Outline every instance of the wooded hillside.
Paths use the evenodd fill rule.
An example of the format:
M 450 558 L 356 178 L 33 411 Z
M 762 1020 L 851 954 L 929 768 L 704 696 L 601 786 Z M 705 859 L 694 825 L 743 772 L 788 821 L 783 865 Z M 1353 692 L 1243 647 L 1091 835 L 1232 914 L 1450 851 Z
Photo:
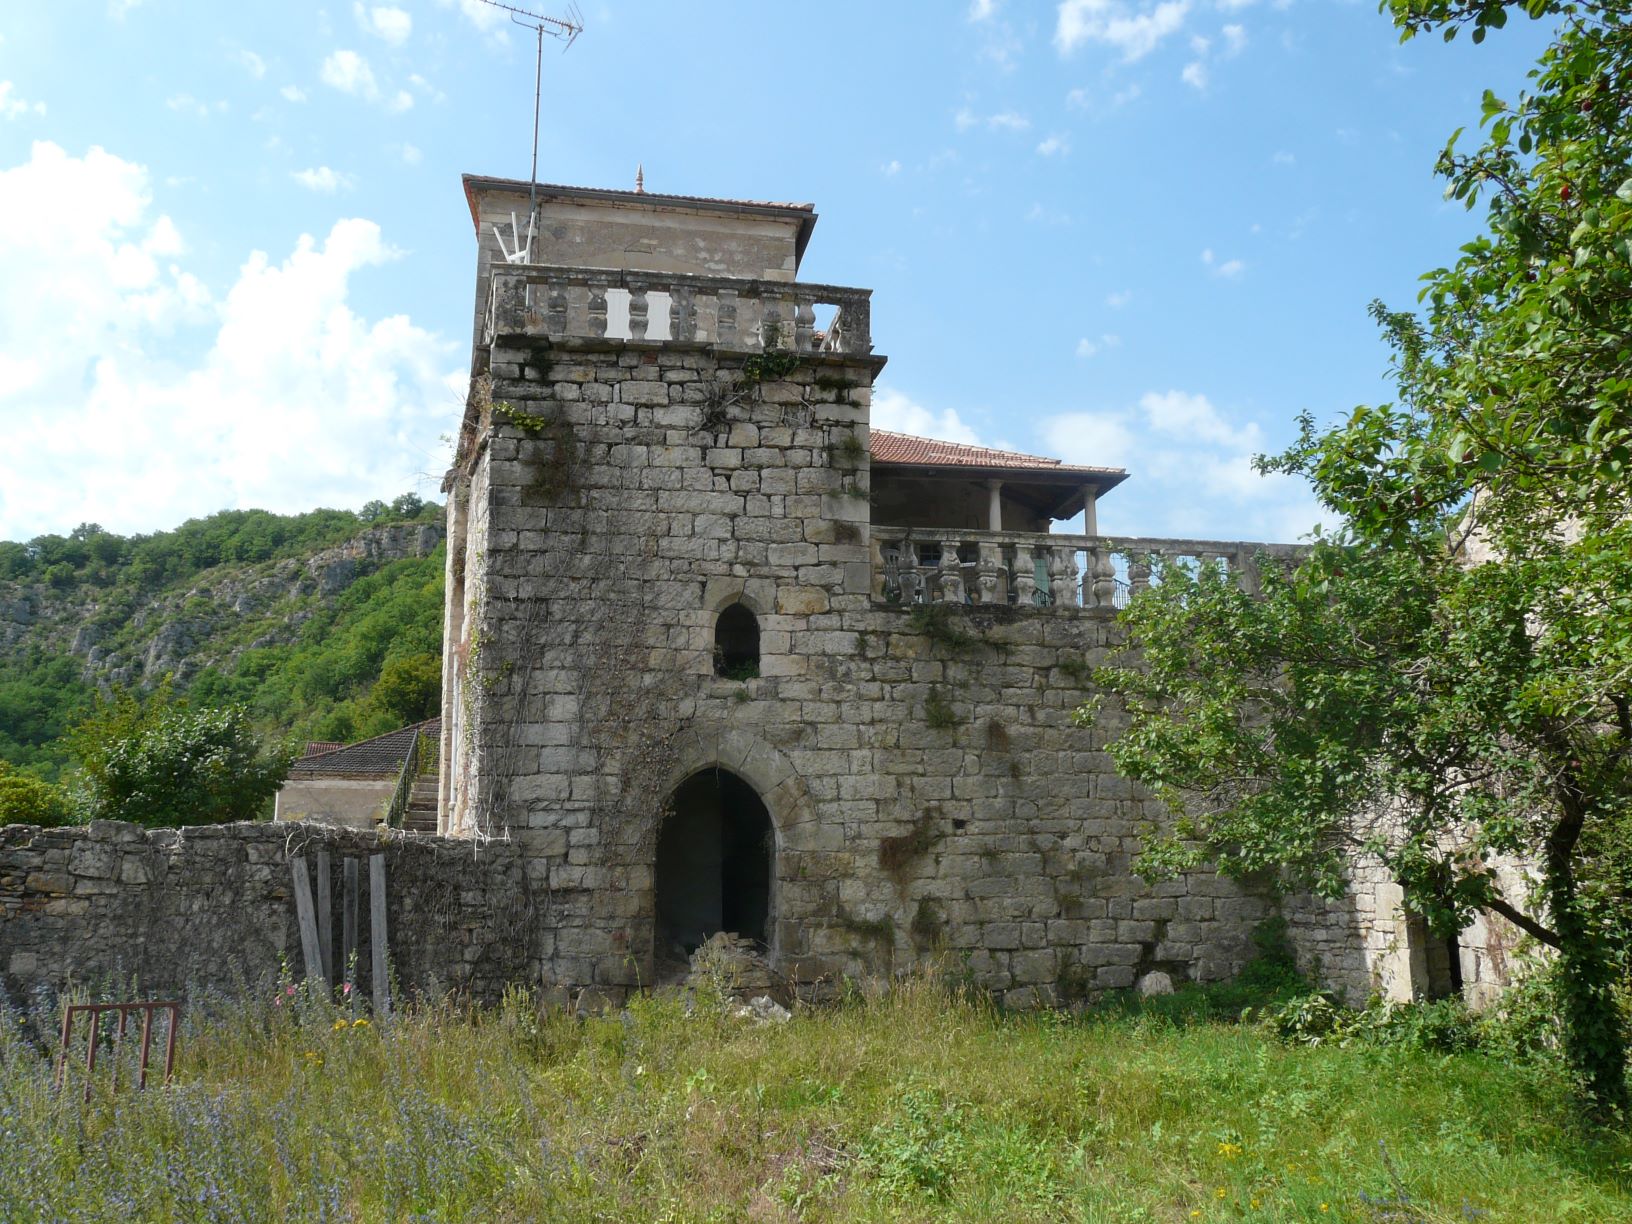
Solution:
M 86 523 L 65 536 L 45 535 L 24 543 L 0 542 L 0 758 L 46 779 L 57 779 L 68 761 L 61 735 L 90 711 L 99 692 L 148 689 L 167 678 L 196 705 L 246 704 L 263 733 L 294 739 L 349 740 L 366 737 L 435 713 L 439 701 L 443 560 L 441 507 L 409 495 L 354 511 L 321 509 L 298 515 L 229 510 L 151 535 L 121 536 Z

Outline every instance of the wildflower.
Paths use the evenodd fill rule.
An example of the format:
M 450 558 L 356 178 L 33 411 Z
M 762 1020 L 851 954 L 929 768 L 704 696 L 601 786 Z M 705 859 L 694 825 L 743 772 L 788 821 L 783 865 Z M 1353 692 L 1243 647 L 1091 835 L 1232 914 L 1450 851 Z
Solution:
M 1202 1215 L 1200 1208 L 1194 1209 L 1188 1214 L 1191 1219 L 1199 1219 Z
M 349 995 L 352 989 L 352 983 L 346 982 L 343 986 L 341 992 L 343 996 Z
M 1325 1213 L 1329 1211 L 1329 1203 L 1325 1202 L 1321 1202 L 1319 1205 L 1319 1211 Z
M 1227 1191 L 1225 1187 L 1218 1187 L 1215 1192 L 1215 1198 L 1222 1200 L 1227 1196 Z
M 1258 1198 L 1253 1198 L 1249 1200 L 1251 1209 L 1256 1209 L 1259 1207 L 1260 1203 Z
M 351 1022 L 351 1027 L 368 1027 L 370 1024 L 369 1020 L 365 1018 L 357 1018 Z
M 1218 1154 L 1229 1160 L 1235 1160 L 1243 1154 L 1243 1148 L 1241 1144 L 1230 1142 L 1220 1142 L 1217 1148 Z
M 343 1019 L 337 1019 L 331 1027 L 336 1031 L 342 1030 L 348 1027 L 347 1021 Z

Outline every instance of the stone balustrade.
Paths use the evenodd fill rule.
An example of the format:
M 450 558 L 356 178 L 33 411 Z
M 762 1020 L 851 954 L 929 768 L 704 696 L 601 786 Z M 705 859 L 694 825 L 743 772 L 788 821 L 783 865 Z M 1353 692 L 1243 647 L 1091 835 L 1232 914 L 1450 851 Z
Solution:
M 619 338 L 637 341 L 691 342 L 751 353 L 773 350 L 856 355 L 870 354 L 870 290 L 827 285 L 664 273 L 588 269 L 549 265 L 510 265 L 494 270 L 486 324 L 486 342 L 502 337 L 535 336 L 554 340 Z
M 893 603 L 936 603 L 1113 609 L 1125 607 L 1131 595 L 1149 585 L 1152 556 L 1191 562 L 1215 561 L 1237 576 L 1248 590 L 1257 590 L 1259 558 L 1270 557 L 1294 561 L 1302 552 L 1301 546 L 1280 544 L 888 527 L 873 526 L 874 598 Z

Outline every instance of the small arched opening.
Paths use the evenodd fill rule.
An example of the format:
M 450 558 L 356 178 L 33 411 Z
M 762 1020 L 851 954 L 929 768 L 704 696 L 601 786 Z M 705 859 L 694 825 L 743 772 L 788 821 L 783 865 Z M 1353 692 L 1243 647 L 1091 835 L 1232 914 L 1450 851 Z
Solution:
M 760 638 L 757 618 L 745 604 L 738 602 L 728 606 L 718 616 L 715 629 L 714 668 L 716 675 L 736 680 L 745 680 L 758 677 L 760 665 Z
M 657 951 L 660 960 L 684 960 L 711 936 L 724 930 L 766 946 L 770 928 L 774 835 L 768 810 L 751 785 L 728 771 L 713 769 L 693 775 L 677 788 L 658 838 L 655 868 Z

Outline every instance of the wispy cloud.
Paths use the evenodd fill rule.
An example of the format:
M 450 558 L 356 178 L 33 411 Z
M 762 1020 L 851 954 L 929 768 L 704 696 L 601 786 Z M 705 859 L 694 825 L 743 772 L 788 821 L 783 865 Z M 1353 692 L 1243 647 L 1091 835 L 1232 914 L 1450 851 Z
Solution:
M 1105 299 L 1105 304 L 1112 309 L 1120 309 L 1128 304 L 1133 299 L 1133 293 L 1130 289 L 1110 292 Z
M 291 173 L 291 178 L 302 186 L 311 191 L 323 194 L 332 194 L 343 188 L 349 188 L 353 182 L 351 176 L 336 171 L 325 165 Z
M 412 17 L 406 10 L 393 6 L 366 6 L 359 2 L 354 5 L 354 15 L 359 26 L 365 33 L 378 38 L 392 46 L 402 46 L 412 33 Z
M 1202 61 L 1194 61 L 1187 64 L 1181 72 L 1181 80 L 1186 84 L 1200 91 L 1205 91 L 1209 81 L 1208 67 Z
M 294 84 L 283 86 L 279 93 L 286 100 L 292 103 L 301 103 L 307 101 L 307 96 L 304 90 Z
M 902 163 L 897 159 L 891 159 L 880 166 L 880 173 L 887 177 L 892 177 L 898 175 L 902 169 Z
M 46 113 L 46 104 L 41 101 L 27 101 L 15 94 L 15 87 L 12 81 L 0 81 L 0 119 L 13 120 L 31 114 L 42 116 Z
M 1247 264 L 1237 257 L 1221 261 L 1217 259 L 1212 249 L 1203 249 L 1201 256 L 1201 262 L 1210 269 L 1213 274 L 1221 278 L 1230 279 L 1236 278 L 1246 270 Z
M 265 62 L 256 52 L 246 49 L 242 49 L 236 52 L 234 58 L 253 79 L 264 79 L 267 70 Z
M 1090 358 L 1104 350 L 1119 347 L 1121 343 L 1121 337 L 1113 333 L 1103 333 L 1096 339 L 1086 337 L 1080 338 L 1075 347 L 1076 356 L 1080 358 Z
M 873 393 L 870 414 L 871 425 L 875 428 L 979 446 L 982 441 L 973 429 L 952 408 L 935 412 L 894 388 L 878 387 Z
M 1289 151 L 1281 150 L 1274 153 L 1271 158 L 1273 164 L 1278 165 L 1289 166 L 1295 164 L 1296 158 L 1294 154 Z
M 397 90 L 389 95 L 382 90 L 368 60 L 356 52 L 342 48 L 330 54 L 323 61 L 320 75 L 323 82 L 341 92 L 383 105 L 388 111 L 397 112 L 408 110 L 413 106 L 413 96 L 405 90 Z
M 968 12 L 968 21 L 973 22 L 985 22 L 994 16 L 998 6 L 997 0 L 972 0 Z
M 1065 134 L 1054 133 L 1047 137 L 1036 146 L 1036 152 L 1040 155 L 1047 157 L 1069 154 L 1071 148 L 1069 139 Z
M 1172 389 L 1145 392 L 1131 408 L 1061 413 L 1044 419 L 1039 430 L 1051 453 L 1073 463 L 1132 467 L 1136 479 L 1101 509 L 1101 527 L 1105 528 L 1105 512 L 1136 515 L 1134 520 L 1116 529 L 1139 534 L 1204 538 L 1288 540 L 1301 536 L 1323 518 L 1305 483 L 1286 476 L 1261 476 L 1252 465 L 1253 457 L 1265 449 L 1266 435 L 1257 421 L 1233 419 L 1203 394 Z
M 1152 8 L 1136 9 L 1124 0 L 1062 0 L 1058 7 L 1054 41 L 1061 54 L 1070 55 L 1087 42 L 1098 43 L 1117 50 L 1125 61 L 1135 61 L 1149 54 L 1164 40 L 1181 30 L 1191 7 L 1191 0 L 1166 0 Z
M 965 106 L 954 115 L 954 126 L 961 132 L 977 128 L 993 131 L 1024 132 L 1032 126 L 1029 118 L 1013 110 L 1006 110 L 983 116 L 978 114 L 969 107 Z

